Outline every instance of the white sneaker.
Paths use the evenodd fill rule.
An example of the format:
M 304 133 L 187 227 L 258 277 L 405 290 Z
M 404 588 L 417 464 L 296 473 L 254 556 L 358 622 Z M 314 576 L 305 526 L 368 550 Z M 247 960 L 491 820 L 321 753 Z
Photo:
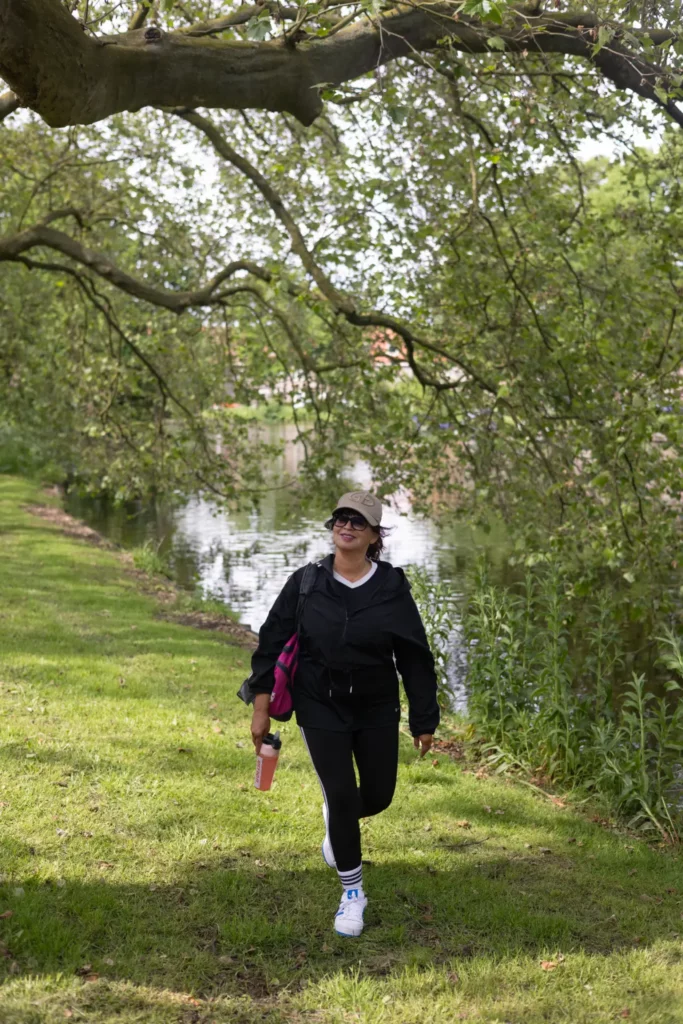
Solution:
M 324 802 L 322 809 L 326 832 L 322 845 L 322 855 L 327 865 L 332 868 L 336 868 L 336 859 L 335 859 L 329 835 L 328 815 L 327 806 Z
M 346 937 L 357 937 L 361 935 L 364 927 L 363 915 L 368 901 L 362 889 L 346 889 L 343 894 L 338 911 L 335 918 L 334 927 L 337 934 Z

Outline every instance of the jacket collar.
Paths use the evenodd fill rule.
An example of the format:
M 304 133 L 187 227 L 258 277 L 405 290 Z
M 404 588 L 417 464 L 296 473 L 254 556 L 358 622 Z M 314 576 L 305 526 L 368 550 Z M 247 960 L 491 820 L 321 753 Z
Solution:
M 377 564 L 377 570 L 376 579 L 379 586 L 373 589 L 373 595 L 376 600 L 378 588 L 385 592 L 382 596 L 391 597 L 403 589 L 410 590 L 410 585 L 402 570 L 394 567 L 387 561 L 379 560 Z M 332 552 L 315 564 L 324 569 L 330 579 L 333 579 L 334 567 L 334 555 Z

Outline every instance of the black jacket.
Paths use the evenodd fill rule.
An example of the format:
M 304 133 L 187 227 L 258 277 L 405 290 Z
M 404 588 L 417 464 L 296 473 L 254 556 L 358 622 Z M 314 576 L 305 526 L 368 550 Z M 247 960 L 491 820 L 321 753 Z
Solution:
M 299 625 L 300 646 L 299 663 L 293 687 L 294 706 L 299 724 L 305 727 L 340 728 L 353 719 L 377 725 L 399 720 L 397 668 L 402 678 L 409 704 L 409 726 L 413 736 L 434 732 L 440 720 L 434 662 L 426 637 L 424 627 L 403 570 L 380 561 L 373 577 L 359 588 L 348 588 L 334 579 L 332 554 L 317 564 L 313 588 L 305 601 Z M 273 692 L 275 663 L 286 641 L 296 631 L 296 613 L 303 567 L 290 576 L 260 629 L 258 647 L 252 658 L 252 675 L 248 684 L 252 694 Z

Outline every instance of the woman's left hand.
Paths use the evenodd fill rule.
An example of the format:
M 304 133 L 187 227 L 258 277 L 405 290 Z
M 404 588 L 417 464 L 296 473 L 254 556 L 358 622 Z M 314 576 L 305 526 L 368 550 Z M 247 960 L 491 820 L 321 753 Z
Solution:
M 432 747 L 433 738 L 433 734 L 423 734 L 417 737 L 414 737 L 414 744 L 415 748 L 420 750 L 420 756 L 424 757 Z

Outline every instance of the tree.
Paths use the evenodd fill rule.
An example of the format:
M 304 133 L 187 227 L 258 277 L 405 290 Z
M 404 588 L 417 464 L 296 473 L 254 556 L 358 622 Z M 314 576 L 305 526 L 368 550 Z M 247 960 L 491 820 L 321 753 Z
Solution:
M 464 58 L 454 43 L 390 62 L 355 90 L 327 89 L 328 104 L 308 128 L 285 112 L 221 111 L 210 116 L 185 106 L 115 117 L 101 126 L 55 133 L 18 113 L 5 121 L 6 203 L 0 261 L 49 276 L 96 311 L 97 337 L 115 336 L 140 389 L 149 374 L 155 402 L 103 406 L 125 430 L 157 439 L 136 462 L 121 459 L 115 487 L 135 463 L 136 486 L 160 486 L 166 468 L 173 487 L 203 482 L 229 496 L 246 485 L 249 448 L 235 431 L 235 459 L 213 459 L 205 414 L 224 397 L 211 382 L 212 361 L 221 359 L 240 397 L 249 400 L 262 384 L 288 380 L 295 404 L 306 405 L 308 418 L 301 426 L 311 474 L 339 470 L 343 439 L 366 453 L 381 489 L 407 486 L 420 501 L 504 515 L 525 559 L 561 553 L 580 587 L 590 588 L 600 572 L 613 573 L 627 594 L 631 579 L 646 579 L 647 601 L 667 590 L 679 513 L 676 408 L 681 346 L 678 201 L 680 146 L 673 126 L 664 133 L 656 157 L 631 145 L 632 131 L 652 129 L 651 109 L 603 83 L 596 65 L 545 53 L 512 53 L 505 41 L 507 12 L 502 27 L 479 21 L 476 30 L 503 41 Z M 63 140 L 111 160 L 104 173 L 75 175 L 58 153 Z M 587 133 L 611 136 L 627 156 L 613 168 L 581 159 Z M 116 421 L 100 419 L 102 447 L 91 478 L 117 466 Z M 119 355 L 94 373 L 92 387 L 109 393 L 120 368 Z M 268 7 L 243 22 L 252 34 L 271 25 Z M 214 179 L 203 193 L 192 180 L 200 164 L 212 166 Z M 182 438 L 170 463 L 156 456 L 169 435 Z M 346 26 L 321 27 L 320 43 L 345 37 Z M 40 171 L 29 168 L 37 138 L 45 148 Z M 11 366 L 26 353 L 26 331 L 12 349 Z M 611 42 L 596 32 L 594 60 Z M 222 353 L 207 340 L 229 338 Z M 61 334 L 53 332 L 55 362 Z

